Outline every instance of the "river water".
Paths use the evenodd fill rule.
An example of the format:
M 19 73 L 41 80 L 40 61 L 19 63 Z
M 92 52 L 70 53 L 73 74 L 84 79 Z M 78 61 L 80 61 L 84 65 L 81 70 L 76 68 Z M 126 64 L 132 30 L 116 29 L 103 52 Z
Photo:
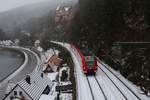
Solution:
M 22 65 L 24 61 L 24 57 L 22 53 L 15 50 L 9 49 L 0 48 L 0 82 L 11 74 L 15 71 L 21 66 L 19 65 Z

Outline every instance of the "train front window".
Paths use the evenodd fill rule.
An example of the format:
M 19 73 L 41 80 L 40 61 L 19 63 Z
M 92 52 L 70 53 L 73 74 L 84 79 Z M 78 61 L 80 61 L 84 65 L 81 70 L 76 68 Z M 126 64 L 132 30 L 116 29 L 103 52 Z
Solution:
M 92 68 L 94 63 L 94 56 L 85 56 L 85 59 L 87 64 L 89 68 Z
M 81 49 L 82 52 L 84 56 L 90 56 L 91 55 L 92 57 L 92 51 L 87 49 Z

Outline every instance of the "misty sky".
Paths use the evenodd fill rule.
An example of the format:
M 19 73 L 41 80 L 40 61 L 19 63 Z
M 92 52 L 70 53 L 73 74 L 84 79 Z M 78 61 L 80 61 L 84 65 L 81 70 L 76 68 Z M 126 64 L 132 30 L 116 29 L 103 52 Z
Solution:
M 28 4 L 39 2 L 46 1 L 53 1 L 51 0 L 0 0 L 0 12 L 6 11 L 10 9 L 14 8 Z

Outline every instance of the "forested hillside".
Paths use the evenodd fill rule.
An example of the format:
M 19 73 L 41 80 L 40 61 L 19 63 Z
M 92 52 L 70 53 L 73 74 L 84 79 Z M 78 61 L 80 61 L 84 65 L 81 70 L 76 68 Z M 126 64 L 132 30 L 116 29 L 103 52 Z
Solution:
M 109 42 L 120 41 L 149 41 L 149 33 L 148 35 L 149 29 L 149 23 L 150 21 L 148 15 L 149 17 L 149 7 L 148 5 L 150 4 L 148 0 L 135 0 L 127 0 L 122 2 L 122 0 L 96 0 L 92 1 L 88 0 L 79 0 L 79 9 L 80 7 L 79 13 L 77 13 L 74 24 L 79 28 L 75 33 L 82 35 L 82 36 L 87 38 L 91 37 L 90 34 L 96 37 L 96 40 L 92 42 L 95 42 L 99 40 L 101 41 L 104 40 L 109 44 Z M 91 43 L 94 44 L 96 43 Z

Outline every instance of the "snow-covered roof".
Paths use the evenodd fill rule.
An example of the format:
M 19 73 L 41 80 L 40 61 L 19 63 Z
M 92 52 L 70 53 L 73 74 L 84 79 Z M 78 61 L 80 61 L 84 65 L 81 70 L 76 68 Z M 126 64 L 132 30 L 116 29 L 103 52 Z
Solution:
M 43 51 L 43 47 L 42 49 L 39 45 L 37 48 L 38 51 L 42 52 Z
M 54 54 L 58 55 L 60 51 L 51 49 L 49 49 L 45 54 L 46 58 L 46 63 Z
M 59 10 L 60 9 L 60 5 L 58 6 L 57 6 L 56 10 Z
M 69 7 L 66 7 L 64 8 L 66 12 L 67 11 L 71 8 Z
M 61 93 L 60 96 L 61 100 L 72 100 L 72 94 L 65 93 Z
M 54 96 L 42 94 L 39 100 L 54 100 L 55 97 Z
M 35 41 L 36 45 L 37 44 L 41 42 L 38 40 Z
M 48 73 L 47 76 L 51 81 L 55 80 L 57 75 L 58 75 L 58 72 L 53 72 L 55 73 Z

